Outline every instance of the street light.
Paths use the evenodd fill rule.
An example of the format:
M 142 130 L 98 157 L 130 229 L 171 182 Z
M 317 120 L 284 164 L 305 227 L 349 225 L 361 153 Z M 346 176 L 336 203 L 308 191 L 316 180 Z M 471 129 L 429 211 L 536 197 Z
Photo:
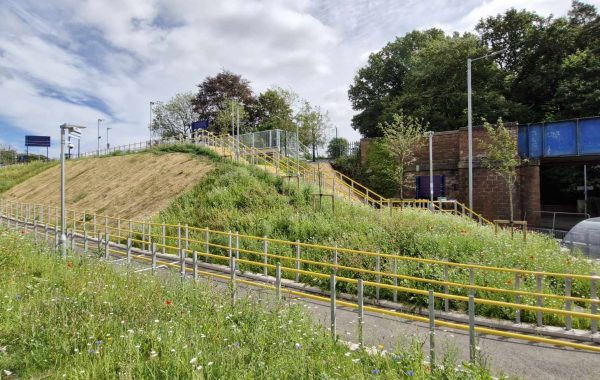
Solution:
M 472 105 L 471 72 L 471 68 L 472 62 L 497 55 L 509 49 L 507 48 L 473 59 L 467 57 L 467 75 L 468 97 L 468 186 L 469 208 L 473 210 L 473 166 L 472 127 Z
M 105 120 L 104 119 L 98 118 L 97 120 L 98 124 L 97 135 L 97 156 L 99 156 L 100 146 L 100 138 L 101 140 L 100 131 L 100 123 Z
M 427 132 L 429 139 L 429 163 L 430 181 L 429 179 L 430 187 L 430 201 L 432 202 L 432 206 L 433 208 L 434 195 L 433 174 L 433 164 L 432 145 L 432 141 L 434 132 L 433 131 L 429 131 Z
M 81 134 L 81 129 L 85 129 L 87 127 L 82 126 L 67 124 L 60 125 L 61 133 L 61 182 L 60 186 L 61 194 L 61 232 L 60 243 L 61 247 L 62 257 L 66 257 L 66 223 L 65 200 L 65 157 L 64 153 L 65 143 L 65 130 L 69 133 L 77 136 Z
M 113 129 L 112 128 L 107 126 L 106 129 L 106 146 L 108 151 L 110 147 L 109 140 L 109 130 Z

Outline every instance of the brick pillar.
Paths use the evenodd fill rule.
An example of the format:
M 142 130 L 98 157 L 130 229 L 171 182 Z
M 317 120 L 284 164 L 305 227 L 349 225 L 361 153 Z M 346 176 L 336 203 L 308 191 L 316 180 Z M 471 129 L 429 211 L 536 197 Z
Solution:
M 541 214 L 533 212 L 541 210 L 540 183 L 540 167 L 539 160 L 532 160 L 520 167 L 520 176 L 519 180 L 520 184 L 521 202 L 521 209 L 523 213 L 520 217 L 524 217 L 525 211 L 527 214 L 526 219 L 530 225 L 535 225 L 539 224 Z

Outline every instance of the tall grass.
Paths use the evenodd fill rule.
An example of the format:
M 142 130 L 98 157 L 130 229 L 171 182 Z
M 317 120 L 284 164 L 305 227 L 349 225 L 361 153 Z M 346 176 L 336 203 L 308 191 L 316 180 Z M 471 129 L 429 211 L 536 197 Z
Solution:
M 40 173 L 45 170 L 58 164 L 58 161 L 52 161 L 46 162 L 40 161 L 37 161 L 22 165 L 16 165 L 1 169 L 0 170 L 0 193 L 4 192 L 18 184 Z
M 85 257 L 73 257 L 63 260 L 49 250 L 35 244 L 27 237 L 0 228 L 0 282 L 2 289 L 2 305 L 0 309 L 0 373 L 11 378 L 127 379 L 235 379 L 380 378 L 490 379 L 487 369 L 469 365 L 456 367 L 448 358 L 442 367 L 432 368 L 425 363 L 422 351 L 417 347 L 384 355 L 348 350 L 344 345 L 334 343 L 324 329 L 314 325 L 302 307 L 275 303 L 268 298 L 247 297 L 232 305 L 229 293 L 209 284 L 193 284 L 170 276 L 160 277 L 116 269 L 109 264 Z
M 496 234 L 493 228 L 479 225 L 470 219 L 413 209 L 390 212 L 337 200 L 334 212 L 327 199 L 321 209 L 313 210 L 311 196 L 317 189 L 307 186 L 297 188 L 281 178 L 252 167 L 222 161 L 192 189 L 176 199 L 158 217 L 159 221 L 175 224 L 179 223 L 225 231 L 229 230 L 251 235 L 322 244 L 408 256 L 520 269 L 587 274 L 598 271 L 599 267 L 580 256 L 563 253 L 555 240 L 539 234 L 529 234 L 525 242 L 518 233 L 514 238 L 504 230 Z M 443 280 L 443 267 L 399 261 L 398 273 Z M 475 271 L 476 284 L 512 289 L 515 281 L 513 273 Z M 375 260 L 371 257 L 342 253 L 339 258 L 340 264 L 371 268 L 375 268 Z M 481 305 L 476 312 L 489 316 L 513 319 L 515 310 Z M 564 294 L 564 279 L 545 277 L 543 292 Z M 573 284 L 572 295 L 589 297 L 590 291 L 589 282 L 576 280 Z M 320 261 L 331 261 L 330 255 L 318 250 L 305 249 L 302 254 L 304 258 Z M 468 284 L 469 272 L 463 269 L 450 269 L 450 280 Z M 479 296 L 513 303 L 514 296 L 496 293 L 478 292 Z M 399 285 L 443 291 L 441 287 L 401 279 Z M 534 276 L 522 276 L 521 290 L 536 291 L 536 281 Z M 401 293 L 398 298 L 418 304 L 426 302 L 424 298 Z M 261 251 L 260 242 L 241 241 L 241 247 Z M 550 324 L 564 324 L 562 317 L 544 315 L 544 322 Z M 294 256 L 292 249 L 272 246 L 270 252 Z M 560 300 L 545 300 L 545 306 L 561 308 L 565 305 Z M 533 312 L 522 312 L 523 321 L 536 320 Z M 575 320 L 575 326 L 588 327 L 588 320 Z M 391 270 L 392 262 L 382 261 L 382 270 Z M 326 288 L 324 281 L 305 279 Z M 522 303 L 535 303 L 535 299 L 523 297 Z M 354 291 L 351 285 L 341 284 L 343 290 Z M 467 289 L 454 289 L 454 293 L 467 294 Z M 452 303 L 454 308 L 461 309 L 466 306 L 461 303 Z M 383 297 L 391 297 L 390 291 L 382 290 Z M 338 275 L 355 276 L 339 270 Z M 383 282 L 391 283 L 391 279 L 384 277 Z M 374 276 L 363 276 L 372 280 Z

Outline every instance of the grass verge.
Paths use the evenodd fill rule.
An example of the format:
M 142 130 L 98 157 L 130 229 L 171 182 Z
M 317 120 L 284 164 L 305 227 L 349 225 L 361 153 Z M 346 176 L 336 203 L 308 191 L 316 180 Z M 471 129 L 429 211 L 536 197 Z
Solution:
M 209 284 L 193 284 L 171 276 L 161 277 L 118 270 L 109 264 L 85 257 L 73 257 L 63 260 L 46 248 L 35 244 L 24 234 L 18 234 L 0 228 L 0 280 L 3 296 L 0 312 L 0 374 L 14 378 L 130 379 L 165 378 L 232 379 L 373 378 L 490 379 L 489 371 L 481 367 L 468 365 L 458 366 L 448 358 L 442 367 L 432 368 L 424 362 L 424 355 L 418 347 L 392 353 L 370 355 L 363 351 L 349 352 L 345 346 L 333 343 L 325 329 L 314 325 L 302 307 L 290 305 L 274 305 L 270 299 L 245 298 L 232 306 L 230 295 Z
M 14 186 L 43 171 L 58 164 L 58 161 L 52 161 L 46 162 L 40 161 L 37 161 L 26 164 L 20 165 L 14 165 L 6 168 L 0 169 L 0 193 L 7 191 Z

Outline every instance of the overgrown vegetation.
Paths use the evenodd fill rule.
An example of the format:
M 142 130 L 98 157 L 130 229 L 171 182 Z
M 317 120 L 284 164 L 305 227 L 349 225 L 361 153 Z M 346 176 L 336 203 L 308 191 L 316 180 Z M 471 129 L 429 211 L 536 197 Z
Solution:
M 425 357 L 418 347 L 386 353 L 369 355 L 364 351 L 349 351 L 346 346 L 334 343 L 324 329 L 311 323 L 310 318 L 300 306 L 277 305 L 270 299 L 245 298 L 232 305 L 230 295 L 209 283 L 182 282 L 176 277 L 158 277 L 114 269 L 110 264 L 85 257 L 72 257 L 62 260 L 49 249 L 35 244 L 25 236 L 0 228 L 0 281 L 3 297 L 0 312 L 0 372 L 8 378 L 132 379 L 198 378 L 234 379 L 365 378 L 382 376 L 386 378 L 469 379 L 491 379 L 487 369 L 470 365 L 458 366 L 448 358 L 442 367 L 432 368 L 424 362 Z
M 0 169 L 0 193 L 7 191 L 14 186 L 47 169 L 58 164 L 58 161 L 51 161 L 47 162 L 37 161 L 26 164 L 15 165 Z
M 237 231 L 242 234 L 314 243 L 417 257 L 511 268 L 585 274 L 598 271 L 598 266 L 581 257 L 564 254 L 555 240 L 542 235 L 530 234 L 525 243 L 519 234 L 512 238 L 509 232 L 500 231 L 497 235 L 492 227 L 480 226 L 469 219 L 415 209 L 396 210 L 393 214 L 360 205 L 337 201 L 334 213 L 329 206 L 319 211 L 312 210 L 311 195 L 315 190 L 304 185 L 299 189 L 282 179 L 256 168 L 221 162 L 190 191 L 176 199 L 159 217 L 161 221 L 175 224 L 179 223 L 225 231 Z M 443 267 L 399 261 L 398 272 L 406 275 L 443 280 Z M 475 283 L 509 289 L 514 289 L 514 274 L 475 271 Z M 375 268 L 375 261 L 372 257 L 353 254 L 339 254 L 339 264 Z M 500 318 L 514 318 L 514 309 L 480 305 L 477 313 Z M 560 278 L 544 277 L 544 292 L 564 294 L 564 280 Z M 302 257 L 320 261 L 331 262 L 331 254 L 321 250 L 303 249 Z M 572 295 L 590 297 L 589 282 L 574 279 Z M 450 268 L 450 281 L 469 283 L 468 270 Z M 442 287 L 401 279 L 399 285 L 443 291 Z M 514 296 L 482 291 L 477 294 L 485 298 L 514 302 Z M 534 276 L 522 276 L 521 290 L 536 291 L 536 281 Z M 399 299 L 416 305 L 425 304 L 425 298 L 399 292 Z M 242 239 L 240 247 L 262 252 L 262 242 Z M 294 256 L 292 248 L 270 245 L 270 252 Z M 544 322 L 548 324 L 563 324 L 562 317 L 544 314 Z M 544 306 L 563 308 L 562 300 L 545 300 Z M 523 321 L 535 321 L 535 313 L 521 311 Z M 327 288 L 326 282 L 307 278 L 303 280 Z M 340 290 L 355 292 L 352 285 L 340 283 Z M 574 326 L 587 327 L 589 320 L 575 320 Z M 391 271 L 392 262 L 382 260 L 382 269 Z M 354 277 L 355 273 L 337 271 L 340 276 Z M 467 295 L 467 289 L 453 289 L 454 293 Z M 465 304 L 455 302 L 452 307 L 464 310 Z M 535 302 L 535 298 L 523 297 L 522 303 Z M 382 297 L 391 297 L 391 291 L 381 290 Z M 391 278 L 383 278 L 383 282 L 392 283 Z M 222 237 L 221 245 L 227 245 L 226 238 Z M 205 247 L 200 243 L 197 248 L 201 252 Z M 367 279 L 374 280 L 375 276 L 365 275 Z M 322 267 L 306 268 L 323 271 Z M 589 309 L 589 304 L 577 305 Z M 284 265 L 292 266 L 291 262 L 283 262 Z M 374 289 L 366 289 L 372 294 Z

